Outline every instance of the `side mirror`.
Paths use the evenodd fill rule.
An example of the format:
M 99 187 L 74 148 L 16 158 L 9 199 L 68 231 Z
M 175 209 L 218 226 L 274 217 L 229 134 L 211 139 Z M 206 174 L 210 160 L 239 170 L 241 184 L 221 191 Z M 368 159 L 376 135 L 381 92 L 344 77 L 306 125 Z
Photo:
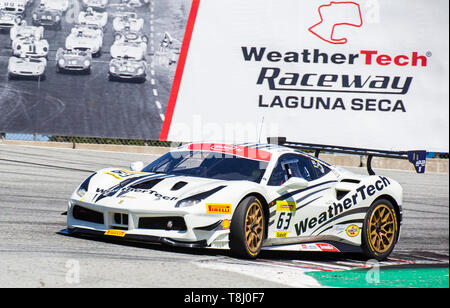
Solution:
M 142 161 L 138 161 L 136 162 L 132 162 L 130 165 L 130 170 L 136 172 L 140 172 L 144 167 L 144 163 Z
M 289 190 L 302 189 L 307 188 L 309 184 L 308 181 L 303 178 L 296 177 L 292 177 L 281 186 L 285 189 L 291 189 Z

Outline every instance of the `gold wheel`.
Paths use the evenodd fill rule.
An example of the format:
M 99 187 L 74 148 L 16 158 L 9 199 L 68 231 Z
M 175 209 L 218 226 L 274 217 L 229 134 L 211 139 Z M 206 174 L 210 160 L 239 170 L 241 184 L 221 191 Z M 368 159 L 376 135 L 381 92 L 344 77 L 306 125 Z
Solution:
M 374 250 L 379 253 L 383 253 L 389 250 L 394 243 L 395 240 L 396 228 L 395 216 L 388 206 L 384 204 L 379 204 L 373 211 L 369 221 L 368 230 L 367 234 L 369 243 Z
M 260 203 L 255 200 L 248 208 L 246 215 L 245 222 L 245 235 L 246 245 L 250 254 L 254 255 L 257 254 L 262 242 L 263 238 L 263 229 L 264 225 L 263 216 L 263 211 L 262 207 Z

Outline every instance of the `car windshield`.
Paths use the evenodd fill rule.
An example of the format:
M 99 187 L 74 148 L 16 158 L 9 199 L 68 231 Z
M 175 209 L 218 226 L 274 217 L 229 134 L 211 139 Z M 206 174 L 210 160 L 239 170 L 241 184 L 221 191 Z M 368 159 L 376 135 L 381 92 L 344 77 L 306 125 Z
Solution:
M 174 151 L 164 155 L 150 164 L 141 171 L 146 172 L 151 172 L 198 177 L 221 180 L 244 180 L 259 183 L 263 176 L 267 167 L 268 163 L 256 160 L 249 159 L 226 154 L 209 152 L 193 151 Z

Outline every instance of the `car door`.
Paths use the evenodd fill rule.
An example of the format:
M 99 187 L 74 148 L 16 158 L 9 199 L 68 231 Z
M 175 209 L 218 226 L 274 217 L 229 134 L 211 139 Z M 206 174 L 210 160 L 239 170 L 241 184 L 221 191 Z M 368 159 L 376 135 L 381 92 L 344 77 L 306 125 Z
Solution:
M 269 209 L 270 215 L 268 227 L 268 238 L 266 242 L 268 244 L 294 243 L 299 241 L 299 237 L 310 236 L 319 222 L 318 216 L 322 213 L 327 211 L 329 203 L 333 196 L 333 189 L 336 183 L 336 177 L 329 167 L 312 157 L 305 155 L 303 154 L 282 154 L 273 170 L 267 183 L 267 189 L 274 198 L 269 204 Z

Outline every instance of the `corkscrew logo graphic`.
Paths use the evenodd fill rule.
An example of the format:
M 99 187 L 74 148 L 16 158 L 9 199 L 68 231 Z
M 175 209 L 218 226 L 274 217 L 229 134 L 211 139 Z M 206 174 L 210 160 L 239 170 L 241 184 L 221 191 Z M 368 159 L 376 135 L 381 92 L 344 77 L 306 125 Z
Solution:
M 325 41 L 332 44 L 345 44 L 348 42 L 347 38 L 335 38 L 335 31 L 336 27 L 346 26 L 357 27 L 362 27 L 363 23 L 361 11 L 359 4 L 354 2 L 332 2 L 326 5 L 321 5 L 318 9 L 320 20 L 319 22 L 308 29 L 312 34 Z

